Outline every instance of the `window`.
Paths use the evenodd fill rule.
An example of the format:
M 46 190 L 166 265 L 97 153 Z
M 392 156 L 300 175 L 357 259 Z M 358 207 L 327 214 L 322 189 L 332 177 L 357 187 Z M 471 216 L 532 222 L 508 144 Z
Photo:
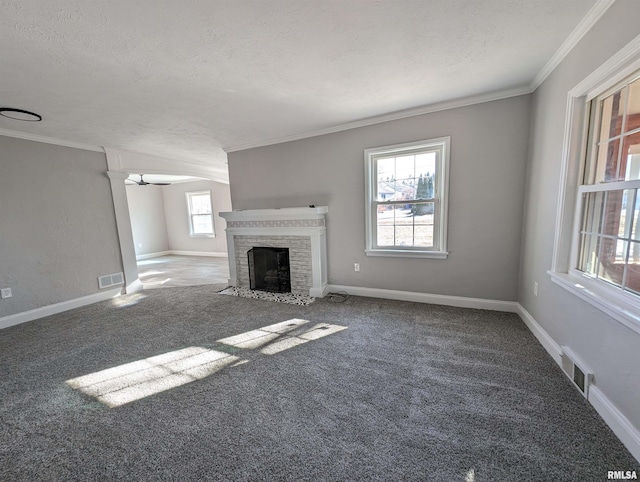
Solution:
M 559 198 L 551 268 L 548 272 L 553 282 L 584 300 L 635 332 L 640 334 L 640 195 L 638 191 L 640 187 L 640 39 L 636 39 L 619 51 L 568 92 L 566 120 L 563 144 Z
M 605 282 L 610 286 L 635 295 L 640 294 L 640 197 L 637 192 L 640 187 L 640 79 L 632 78 L 591 101 L 591 118 L 589 130 L 587 151 L 581 183 L 578 189 L 577 217 L 580 221 L 577 243 L 576 268 L 590 277 Z
M 450 137 L 442 138 L 365 150 L 366 196 L 366 254 L 372 256 L 401 256 L 446 258 L 447 183 L 447 173 Z
M 197 192 L 186 192 L 190 226 L 190 236 L 207 236 L 211 237 L 215 235 L 214 230 L 213 215 L 210 191 L 201 191 Z

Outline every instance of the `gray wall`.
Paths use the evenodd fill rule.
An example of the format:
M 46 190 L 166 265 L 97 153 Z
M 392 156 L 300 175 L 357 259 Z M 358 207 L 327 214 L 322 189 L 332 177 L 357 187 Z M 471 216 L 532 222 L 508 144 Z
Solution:
M 186 183 L 177 183 L 162 188 L 169 245 L 169 250 L 226 253 L 227 249 L 225 230 L 226 224 L 223 219 L 219 217 L 219 212 L 231 211 L 231 203 L 229 185 L 211 181 L 197 181 Z M 212 200 L 212 206 L 214 214 L 214 225 L 215 237 L 190 237 L 190 232 L 186 196 L 187 191 L 211 190 Z
M 149 185 L 145 186 L 127 185 L 126 190 L 134 241 L 135 252 L 137 256 L 169 250 L 169 245 L 165 215 L 163 191 L 164 187 Z
M 329 283 L 334 284 L 511 301 L 516 300 L 517 291 L 524 181 L 530 113 L 530 95 L 507 99 L 408 118 L 312 138 L 228 154 L 232 202 L 235 209 L 298 207 L 312 204 L 329 206 L 327 221 Z M 448 234 L 450 255 L 447 260 L 365 257 L 364 172 L 363 149 L 451 135 L 450 193 Z M 361 263 L 361 272 L 354 272 L 353 262 Z
M 558 344 L 567 345 L 594 370 L 597 385 L 613 403 L 636 427 L 640 429 L 640 381 L 636 370 L 640 365 L 640 336 L 551 282 L 547 272 L 551 267 L 562 149 L 567 92 L 632 39 L 640 33 L 640 4 L 633 0 L 618 0 L 535 93 L 533 101 L 533 115 L 530 153 L 528 165 L 519 300 L 524 307 Z M 536 280 L 539 284 L 539 296 L 533 296 L 533 285 Z
M 11 287 L 14 297 L 0 301 L 0 317 L 6 316 L 99 292 L 97 276 L 122 271 L 113 205 L 109 181 L 105 174 L 107 169 L 105 154 L 0 136 L 0 288 Z

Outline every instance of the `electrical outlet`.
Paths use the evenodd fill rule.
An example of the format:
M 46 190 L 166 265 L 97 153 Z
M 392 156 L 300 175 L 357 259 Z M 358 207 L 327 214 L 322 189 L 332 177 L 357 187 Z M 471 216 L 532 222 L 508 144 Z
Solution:
M 538 282 L 534 282 L 533 294 L 536 296 L 538 296 L 538 291 L 539 287 Z
M 0 292 L 1 299 L 11 298 L 12 296 L 12 292 L 11 288 L 3 288 L 5 289 L 1 289 Z
M 354 263 L 354 271 L 359 272 L 360 270 L 360 264 L 358 263 Z

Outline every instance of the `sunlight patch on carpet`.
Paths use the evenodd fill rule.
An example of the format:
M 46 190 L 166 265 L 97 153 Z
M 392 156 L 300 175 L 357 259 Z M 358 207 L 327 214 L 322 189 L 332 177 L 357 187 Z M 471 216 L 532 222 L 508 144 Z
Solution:
M 112 298 L 111 302 L 114 307 L 123 308 L 121 307 L 133 306 L 148 296 L 140 293 L 135 293 L 131 294 L 120 295 Z
M 253 330 L 229 337 L 217 340 L 217 342 L 243 349 L 255 349 L 265 345 L 281 337 L 282 334 L 292 331 L 309 322 L 308 320 L 296 319 L 289 320 L 266 326 L 259 329 Z
M 93 373 L 66 381 L 67 385 L 84 393 L 113 408 L 207 377 L 213 374 L 227 366 L 237 362 L 239 357 L 222 352 L 200 347 L 189 347 Z
M 319 323 L 310 329 L 298 335 L 292 336 L 286 335 L 279 340 L 270 344 L 261 350 L 262 354 L 272 355 L 294 347 L 341 331 L 348 328 L 345 326 L 323 323 Z

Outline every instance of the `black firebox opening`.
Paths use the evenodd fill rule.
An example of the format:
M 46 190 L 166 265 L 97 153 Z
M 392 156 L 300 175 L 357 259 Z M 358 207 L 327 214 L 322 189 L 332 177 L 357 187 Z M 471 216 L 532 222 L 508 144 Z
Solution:
M 289 254 L 289 248 L 254 247 L 248 251 L 248 258 L 250 285 L 251 290 L 258 290 L 283 293 L 286 292 L 291 292 Z

